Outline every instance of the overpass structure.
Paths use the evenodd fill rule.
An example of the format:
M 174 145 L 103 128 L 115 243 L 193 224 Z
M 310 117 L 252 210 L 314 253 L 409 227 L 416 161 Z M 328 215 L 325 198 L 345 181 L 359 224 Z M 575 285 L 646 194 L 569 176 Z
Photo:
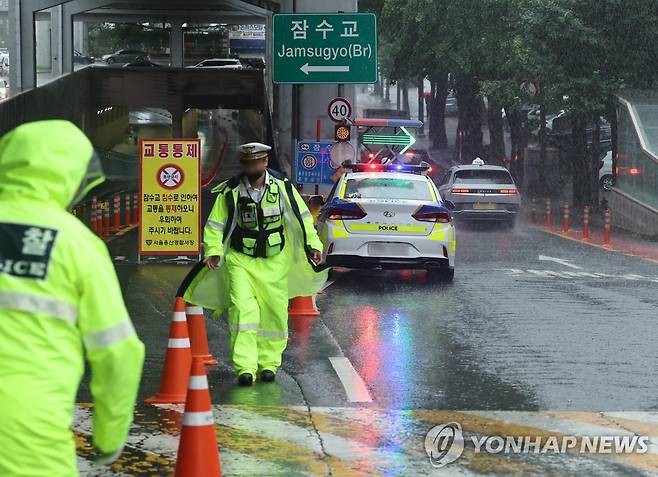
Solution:
M 34 119 L 58 117 L 80 117 L 89 108 L 96 111 L 132 105 L 116 104 L 117 99 L 147 98 L 150 106 L 167 109 L 173 116 L 172 134 L 181 134 L 182 107 L 209 108 L 230 104 L 224 100 L 217 102 L 217 98 L 234 98 L 232 109 L 247 108 L 265 115 L 262 139 L 272 141 L 278 153 L 283 171 L 291 174 L 296 139 L 316 137 L 316 119 L 323 119 L 321 136 L 332 137 L 333 129 L 326 116 L 326 105 L 335 96 L 341 95 L 355 102 L 355 87 L 351 85 L 295 85 L 273 84 L 271 79 L 272 19 L 275 13 L 353 12 L 357 10 L 357 0 L 328 0 L 324 2 L 309 0 L 189 0 L 185 1 L 165 0 L 8 0 L 0 3 L 0 22 L 4 3 L 8 25 L 7 47 L 11 61 L 9 80 L 11 99 L 0 104 L 0 134 L 8 131 L 19 117 Z M 232 87 L 222 91 L 228 85 L 234 85 L 231 72 L 219 71 L 207 76 L 188 71 L 175 71 L 184 67 L 184 30 L 188 24 L 264 25 L 267 45 L 261 83 L 255 93 L 250 78 L 237 93 Z M 74 65 L 74 47 L 84 43 L 89 23 L 160 23 L 169 31 L 169 67 L 147 72 L 119 72 L 114 68 L 93 67 L 93 73 L 76 76 Z M 35 104 L 35 110 L 23 111 L 18 105 L 35 103 L 31 98 L 43 97 L 37 91 L 48 84 L 52 97 L 61 94 L 74 96 L 88 90 L 94 103 L 85 103 L 78 98 L 70 98 L 57 110 L 44 103 Z M 37 58 L 45 58 L 50 67 L 47 75 L 41 75 Z M 171 97 L 187 92 L 183 90 L 198 92 L 189 97 Z M 211 76 L 226 79 L 214 80 L 214 85 L 206 83 Z M 195 105 L 185 104 L 192 96 L 197 99 Z M 103 93 L 111 90 L 122 94 L 108 96 Z M 89 122 L 80 125 L 89 133 Z M 80 90 L 76 89 L 81 81 L 86 85 Z M 154 100 L 154 94 L 159 94 L 159 103 Z M 204 90 L 209 94 L 196 94 Z

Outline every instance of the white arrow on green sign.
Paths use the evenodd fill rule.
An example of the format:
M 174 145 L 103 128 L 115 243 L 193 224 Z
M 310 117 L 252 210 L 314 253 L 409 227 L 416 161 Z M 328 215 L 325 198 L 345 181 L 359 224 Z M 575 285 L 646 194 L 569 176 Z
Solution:
M 340 72 L 349 72 L 351 67 L 347 66 L 327 65 L 323 65 L 313 66 L 306 63 L 300 68 L 305 74 L 314 73 Z
M 405 134 L 401 135 L 388 135 L 364 134 L 362 138 L 362 143 L 368 145 L 388 145 L 397 146 L 397 145 L 406 146 L 399 153 L 402 154 L 413 145 L 415 144 L 416 140 L 414 136 L 410 134 L 405 127 L 400 127 L 400 130 Z

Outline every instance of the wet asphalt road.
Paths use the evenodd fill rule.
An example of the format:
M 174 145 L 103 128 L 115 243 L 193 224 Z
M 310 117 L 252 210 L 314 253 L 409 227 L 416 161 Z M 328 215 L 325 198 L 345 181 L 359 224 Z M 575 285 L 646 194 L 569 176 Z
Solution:
M 290 318 L 290 342 L 276 384 L 239 388 L 231 371 L 225 320 L 208 321 L 210 348 L 221 364 L 208 370 L 214 402 L 226 404 L 288 406 L 350 406 L 346 392 L 328 358 L 347 357 L 365 384 L 375 406 L 390 409 L 656 411 L 658 402 L 658 355 L 656 323 L 658 319 L 658 264 L 598 249 L 550 235 L 520 224 L 513 232 L 503 227 L 458 225 L 457 270 L 453 284 L 426 283 L 424 272 L 353 271 L 334 274 L 334 281 L 318 298 L 321 317 Z M 148 350 L 140 395 L 143 399 L 157 391 L 175 290 L 191 265 L 157 263 L 135 265 L 134 232 L 110 244 L 131 316 Z M 87 386 L 83 386 L 78 402 L 89 402 Z

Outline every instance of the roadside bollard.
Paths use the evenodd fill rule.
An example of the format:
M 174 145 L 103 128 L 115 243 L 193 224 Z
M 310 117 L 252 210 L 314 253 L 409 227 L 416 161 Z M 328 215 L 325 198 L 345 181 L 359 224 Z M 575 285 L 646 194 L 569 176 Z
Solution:
M 113 198 L 113 233 L 118 233 L 121 228 L 121 218 L 120 214 L 121 200 L 120 194 L 115 194 Z
M 109 201 L 102 202 L 103 220 L 103 238 L 108 238 L 110 235 L 110 212 Z
M 130 226 L 132 221 L 131 206 L 131 196 L 128 192 L 127 194 L 124 194 L 125 220 L 125 225 L 126 227 Z
M 95 215 L 96 217 L 97 231 L 97 235 L 101 238 L 103 237 L 103 219 L 102 215 L 103 211 L 103 206 L 102 202 L 98 202 L 96 206 L 96 211 Z
M 97 215 L 97 208 L 98 206 L 96 197 L 92 197 L 91 210 L 91 227 L 92 231 L 98 235 L 99 235 L 99 231 Z
M 611 214 L 609 209 L 606 209 L 604 213 L 604 231 L 603 246 L 610 247 L 611 237 Z
M 133 192 L 133 198 L 132 219 L 132 223 L 134 224 L 138 224 L 139 220 L 139 195 L 136 191 L 134 194 Z
M 551 199 L 547 197 L 546 202 L 546 227 L 548 231 L 552 231 L 552 214 Z
M 537 222 L 537 216 L 536 203 L 536 199 L 534 198 L 532 198 L 531 215 L 531 220 L 532 224 L 536 224 Z
M 590 211 L 590 207 L 585 205 L 584 209 L 583 222 L 583 234 L 582 239 L 586 241 L 590 239 L 589 217 Z
M 569 232 L 569 203 L 565 203 L 564 207 L 563 216 L 563 225 L 562 230 L 564 234 L 568 234 Z

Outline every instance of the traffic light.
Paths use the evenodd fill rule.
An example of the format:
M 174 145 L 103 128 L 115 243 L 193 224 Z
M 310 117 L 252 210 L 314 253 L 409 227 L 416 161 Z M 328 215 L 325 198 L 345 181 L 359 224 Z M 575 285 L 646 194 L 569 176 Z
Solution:
M 351 130 L 350 126 L 342 125 L 336 125 L 335 128 L 335 140 L 338 141 L 349 141 L 351 138 Z

